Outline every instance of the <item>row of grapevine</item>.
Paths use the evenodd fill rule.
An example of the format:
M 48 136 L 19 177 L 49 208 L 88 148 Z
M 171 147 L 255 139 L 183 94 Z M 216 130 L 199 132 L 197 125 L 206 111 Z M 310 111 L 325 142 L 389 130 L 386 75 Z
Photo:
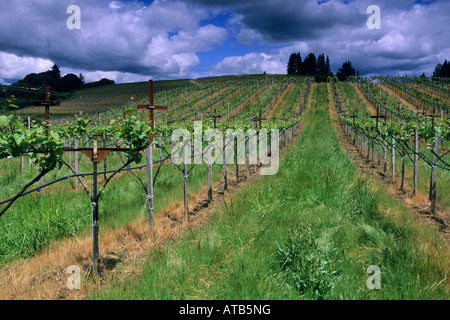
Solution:
M 75 178 L 82 182 L 82 177 L 93 177 L 93 191 L 89 190 L 85 183 L 83 186 L 90 199 L 92 205 L 94 242 L 94 271 L 99 258 L 98 253 L 98 204 L 106 186 L 118 173 L 127 170 L 134 170 L 129 166 L 134 163 L 139 165 L 143 158 L 142 150 L 145 150 L 146 166 L 148 173 L 147 185 L 141 180 L 147 196 L 149 212 L 149 221 L 151 225 L 153 210 L 153 184 L 159 171 L 154 175 L 152 169 L 154 165 L 162 165 L 169 162 L 171 156 L 169 151 L 174 142 L 167 138 L 172 136 L 173 131 L 182 127 L 195 133 L 193 123 L 188 123 L 183 126 L 179 123 L 159 123 L 153 132 L 143 112 L 136 109 L 134 101 L 118 111 L 103 114 L 101 120 L 80 115 L 76 120 L 59 125 L 49 126 L 34 122 L 28 127 L 23 120 L 12 116 L 0 116 L 0 158 L 28 156 L 32 159 L 37 175 L 26 184 L 21 189 L 15 196 L 0 203 L 1 207 L 0 217 L 21 197 L 30 192 L 29 188 L 52 170 L 56 170 L 64 166 L 72 168 L 74 174 L 46 183 L 50 185 L 67 178 Z M 125 156 L 121 166 L 108 172 L 98 172 L 98 163 L 94 161 L 92 173 L 80 173 L 73 169 L 64 157 L 68 153 L 81 151 L 80 138 L 84 144 L 84 151 L 92 150 L 92 157 L 102 149 L 100 141 L 105 136 L 104 145 L 112 146 Z M 309 88 L 304 95 L 298 111 L 291 120 L 268 124 L 264 123 L 262 129 L 279 129 L 281 146 L 285 146 L 294 135 L 309 92 Z M 239 116 L 234 122 L 224 121 L 219 123 L 217 129 L 225 136 L 228 129 L 241 129 L 245 131 L 252 129 L 252 124 L 243 117 Z M 236 87 L 245 86 L 244 90 L 232 97 L 236 103 L 241 103 L 258 89 L 258 84 L 248 86 L 243 83 L 237 83 Z M 229 141 L 224 140 L 223 145 L 225 188 L 227 183 L 228 145 Z M 246 137 L 247 151 L 245 164 L 250 172 L 250 165 L 254 164 L 249 158 L 248 149 L 256 146 L 249 145 L 255 140 Z M 158 161 L 153 161 L 153 154 L 152 150 L 155 146 L 164 151 L 165 158 L 161 157 Z M 185 183 L 185 195 L 187 194 L 188 180 L 190 170 L 186 166 L 178 168 L 182 171 Z M 206 130 L 213 128 L 213 122 L 208 119 L 204 124 L 201 134 L 205 134 Z M 103 185 L 97 189 L 97 178 L 98 174 L 105 174 L 105 179 Z M 188 110 L 187 118 L 192 119 L 195 115 L 195 110 Z M 238 88 L 224 89 L 229 93 L 236 92 Z M 239 174 L 239 165 L 236 161 L 236 174 Z M 186 218 L 189 213 L 189 208 L 186 201 Z M 154 137 L 153 143 L 148 139 L 152 133 Z M 256 141 L 260 141 L 261 137 L 256 132 Z M 237 149 L 234 156 L 242 156 Z M 200 150 L 203 155 L 208 150 Z M 79 144 L 71 147 L 72 142 Z M 237 175 L 236 182 L 240 181 Z M 136 168 L 142 169 L 142 165 Z
M 386 174 L 388 165 L 387 160 L 389 150 L 391 159 L 391 177 L 394 182 L 396 175 L 395 169 L 396 154 L 399 153 L 401 157 L 401 190 L 404 186 L 406 158 L 411 159 L 414 167 L 414 194 L 417 190 L 417 180 L 419 159 L 428 164 L 430 168 L 430 183 L 429 196 L 431 203 L 431 210 L 432 214 L 436 214 L 436 200 L 437 188 L 436 173 L 438 168 L 441 170 L 450 170 L 450 164 L 446 158 L 447 152 L 444 148 L 440 148 L 441 145 L 445 145 L 450 138 L 450 123 L 449 119 L 435 123 L 425 122 L 420 123 L 418 117 L 398 122 L 384 119 L 383 123 L 375 117 L 370 118 L 356 117 L 352 116 L 352 112 L 347 103 L 339 93 L 336 84 L 338 79 L 332 78 L 331 81 L 335 103 L 341 123 L 346 133 L 354 144 L 360 149 L 363 154 L 375 161 L 375 151 L 378 147 L 378 165 L 383 157 L 383 169 Z M 420 140 L 426 144 L 426 151 L 419 150 L 420 144 Z M 382 151 L 385 154 L 381 156 Z
M 418 111 L 421 109 L 430 111 L 434 109 L 440 113 L 444 112 L 448 113 L 450 111 L 450 107 L 445 99 L 436 97 L 430 94 L 417 89 L 415 87 L 406 85 L 406 82 L 401 82 L 396 78 L 391 78 L 378 76 L 373 79 L 380 79 L 382 82 L 395 91 L 403 98 L 410 102 L 416 106 Z

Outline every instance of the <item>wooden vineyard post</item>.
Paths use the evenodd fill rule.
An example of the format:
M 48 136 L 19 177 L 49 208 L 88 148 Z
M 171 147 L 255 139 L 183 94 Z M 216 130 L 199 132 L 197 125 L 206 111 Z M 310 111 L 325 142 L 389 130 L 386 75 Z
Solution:
M 209 201 L 213 201 L 213 191 L 212 174 L 212 160 L 211 158 L 209 162 L 208 160 L 207 168 L 208 172 L 208 197 Z
M 436 213 L 436 182 L 437 160 L 437 155 L 439 151 L 439 140 L 440 140 L 438 136 L 436 136 L 432 166 L 431 165 L 430 183 L 429 198 L 431 202 L 431 212 L 434 216 Z M 433 113 L 431 114 L 426 114 L 423 116 L 427 117 L 430 117 L 431 119 L 432 128 L 434 129 L 435 127 L 434 118 L 439 118 L 440 116 L 435 114 L 435 107 L 433 107 Z
M 356 110 L 355 110 L 353 115 L 348 116 L 351 118 L 352 118 L 353 125 L 352 129 L 353 133 L 353 144 L 356 148 L 357 145 L 356 143 L 357 141 L 357 134 L 355 128 L 354 130 L 355 126 L 355 118 L 358 118 Z
M 161 162 L 162 158 L 162 138 L 160 135 L 159 140 L 159 159 Z
M 392 177 L 393 183 L 395 180 L 395 159 L 396 155 L 395 144 L 395 138 L 396 137 L 392 136 L 392 141 L 391 146 L 392 148 L 391 153 L 391 157 L 392 173 Z
M 433 162 L 431 167 L 430 182 L 430 189 L 429 196 L 431 203 L 431 213 L 432 215 L 436 215 L 436 205 L 437 191 L 436 180 L 437 166 L 439 147 L 439 140 L 440 140 L 439 136 L 436 136 L 434 149 Z
M 99 149 L 98 144 L 97 138 L 93 138 L 93 145 L 92 149 L 87 148 L 82 148 L 68 149 L 68 151 L 82 151 L 93 163 L 93 191 L 91 195 L 92 221 L 93 252 L 93 275 L 96 276 L 98 272 L 99 254 L 98 246 L 99 226 L 99 208 L 98 177 L 98 164 L 101 163 L 112 150 L 121 151 L 125 151 L 122 149 L 109 149 L 105 148 Z M 78 142 L 76 139 L 75 145 L 76 147 Z
M 414 139 L 414 178 L 413 176 L 414 183 L 414 187 L 413 194 L 414 196 L 417 194 L 418 182 L 418 164 L 419 160 L 418 155 L 418 145 L 419 147 L 418 140 L 418 127 L 416 126 L 415 130 Z M 418 124 L 418 119 L 417 122 L 417 126 Z
M 20 172 L 22 173 L 24 169 L 24 157 L 22 154 L 20 157 Z
M 60 106 L 62 102 L 58 101 L 50 101 L 50 86 L 46 86 L 45 100 L 43 101 L 39 101 L 32 104 L 35 106 L 44 106 L 45 108 L 44 123 L 45 130 L 45 134 L 48 135 L 50 114 L 50 107 L 53 106 Z
M 375 138 L 371 137 L 371 158 L 373 163 L 374 161 L 374 147 L 375 149 L 374 144 L 374 139 Z
M 67 147 L 70 149 L 72 145 L 72 139 L 70 136 L 68 139 L 68 143 Z M 72 153 L 69 153 L 69 163 L 72 164 Z
M 106 175 L 107 169 L 107 157 L 105 157 L 104 162 L 104 178 L 106 181 L 107 177 L 107 173 Z M 107 139 L 105 135 L 103 135 L 103 147 L 106 148 L 106 141 Z
M 367 153 L 367 160 L 371 159 L 370 158 L 370 151 L 369 138 L 367 134 L 364 134 L 365 140 L 364 138 L 365 142 L 365 148 L 364 152 Z
M 227 192 L 228 190 L 227 173 L 227 151 L 226 153 L 227 147 L 226 141 L 224 138 L 223 151 L 223 168 L 224 186 L 224 192 Z
M 45 99 L 44 101 L 39 101 L 32 104 L 35 106 L 45 106 L 44 123 L 45 135 L 49 136 L 49 126 L 50 110 L 50 106 L 53 106 L 60 105 L 60 101 L 50 101 L 50 86 L 46 86 Z M 45 185 L 45 177 L 42 177 L 40 180 L 41 185 Z M 45 192 L 45 188 L 43 191 Z
M 258 123 L 259 125 L 259 129 L 261 129 L 262 125 L 262 120 L 267 120 L 267 119 L 262 117 L 262 110 L 260 110 L 259 113 L 259 117 L 254 117 L 253 120 L 256 124 L 257 129 L 258 127 Z
M 259 117 L 255 117 L 254 116 L 253 121 L 255 124 L 257 129 L 258 129 L 258 125 L 259 123 L 259 128 L 261 131 L 262 125 L 262 120 L 267 120 L 267 118 L 262 117 L 262 110 L 260 110 L 259 113 Z M 256 164 L 255 167 L 255 173 L 257 173 L 258 168 L 258 164 Z
M 209 201 L 213 201 L 213 184 L 212 177 L 213 173 L 212 171 L 213 165 L 212 156 L 207 163 L 208 185 L 208 197 Z M 211 113 L 210 116 L 211 117 L 214 119 L 214 129 L 217 129 L 217 118 L 220 117 L 221 117 L 217 112 L 217 110 L 214 110 L 214 113 Z
M 31 121 L 29 116 L 27 120 L 28 130 L 32 129 L 31 128 Z M 32 168 L 32 160 L 30 156 L 29 161 L 29 167 Z
M 378 127 L 379 123 L 379 119 L 381 118 L 385 119 L 385 116 L 381 115 L 380 116 L 379 107 L 378 105 L 376 111 L 376 116 L 372 116 L 369 118 L 375 118 L 376 120 L 376 133 L 380 134 Z M 381 143 L 381 135 L 380 138 L 380 142 L 378 145 L 378 164 L 380 164 Z M 374 144 L 372 139 L 372 161 L 374 161 Z
M 235 151 L 234 159 L 235 161 L 235 167 L 236 183 L 236 187 L 239 183 L 239 172 L 238 155 L 238 144 L 236 140 Z
M 250 162 L 250 152 L 249 148 L 250 144 L 250 138 L 246 139 L 245 143 L 246 149 L 245 147 L 246 153 L 246 161 L 247 169 L 248 179 L 249 179 L 251 175 Z
M 401 185 L 400 189 L 403 191 L 404 191 L 404 187 L 405 173 L 405 155 L 406 153 L 403 146 L 401 146 L 401 163 L 402 161 L 401 168 Z
M 145 151 L 147 168 L 147 196 L 149 223 L 149 228 L 151 233 L 153 237 L 155 236 L 154 229 L 154 205 L 153 198 L 154 200 L 153 189 L 153 153 L 152 144 L 154 137 L 154 110 L 168 110 L 168 106 L 163 106 L 155 105 L 154 103 L 153 80 L 149 80 L 149 104 L 141 104 L 137 106 L 138 109 L 143 110 L 149 110 L 149 117 L 151 132 L 150 131 L 149 141 L 148 145 Z
M 75 161 L 75 174 L 78 175 L 79 173 L 79 155 L 78 151 L 75 151 L 75 157 L 74 155 Z M 77 149 L 79 148 L 79 141 L 80 140 L 76 139 L 74 141 L 74 148 Z M 76 185 L 78 188 L 79 183 L 77 179 Z
M 92 206 L 92 219 L 93 241 L 93 275 L 96 276 L 98 271 L 99 254 L 98 245 L 99 220 L 98 213 L 98 204 L 97 185 L 98 179 L 97 181 L 98 169 L 98 156 L 97 141 L 98 140 L 94 139 L 93 144 L 93 151 L 92 155 L 93 167 L 93 183 Z
M 217 127 L 217 118 L 220 118 L 221 117 L 220 113 L 219 115 L 215 109 L 214 113 L 212 113 L 211 112 L 210 117 L 213 117 L 214 121 L 214 129 L 218 128 Z
M 184 183 L 184 219 L 187 223 L 188 219 L 189 210 L 188 201 L 188 172 L 187 159 L 185 155 L 184 160 L 184 175 L 183 179 Z
M 379 133 L 378 136 L 378 163 L 377 161 L 378 167 L 381 163 L 381 144 L 382 140 L 381 133 Z
M 154 210 L 153 195 L 154 197 L 153 188 L 153 159 L 152 148 L 151 143 L 145 150 L 145 155 L 147 170 L 147 202 L 149 213 L 149 218 L 148 222 L 149 228 L 153 238 L 155 238 L 154 223 Z
M 383 171 L 385 175 L 387 171 L 387 146 L 388 142 L 387 141 L 387 136 L 384 140 L 384 150 L 383 167 Z M 384 129 L 385 131 L 386 132 L 387 132 L 387 128 L 386 125 Z

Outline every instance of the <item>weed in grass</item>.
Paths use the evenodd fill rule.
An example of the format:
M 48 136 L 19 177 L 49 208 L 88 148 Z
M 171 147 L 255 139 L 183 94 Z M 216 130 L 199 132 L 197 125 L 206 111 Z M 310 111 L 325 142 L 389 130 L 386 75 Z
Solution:
M 286 276 L 288 280 L 297 290 L 300 294 L 309 299 L 323 300 L 333 288 L 336 280 L 341 273 L 337 268 L 337 249 L 328 250 L 322 247 L 317 243 L 321 235 L 319 229 L 310 225 L 306 226 L 295 230 L 290 230 L 287 240 L 282 244 L 277 244 L 277 254 L 281 265 L 281 269 Z

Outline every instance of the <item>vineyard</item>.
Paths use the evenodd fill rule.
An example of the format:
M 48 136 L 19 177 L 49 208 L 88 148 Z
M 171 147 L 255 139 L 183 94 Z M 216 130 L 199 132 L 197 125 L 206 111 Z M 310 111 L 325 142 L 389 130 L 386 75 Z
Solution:
M 12 107 L 17 100 L 30 106 L 0 116 L 0 297 L 50 298 L 201 299 L 219 298 L 258 299 L 342 299 L 441 298 L 449 295 L 448 225 L 450 221 L 450 152 L 449 84 L 417 78 L 351 77 L 346 83 L 330 77 L 327 83 L 315 83 L 312 77 L 256 75 L 138 83 L 79 90 L 68 94 L 53 91 L 49 88 L 34 88 L 33 93 L 42 99 L 7 99 Z M 127 272 L 120 265 L 134 256 L 132 247 L 146 248 L 151 258 L 140 267 L 141 282 L 132 276 L 124 280 L 119 277 Z M 67 289 L 64 281 L 42 280 L 68 277 L 65 271 L 71 264 L 82 268 L 84 287 L 80 295 Z M 366 290 L 365 269 L 370 265 L 382 265 L 385 289 L 375 292 Z M 358 167 L 342 152 L 348 142 L 359 152 L 358 160 L 379 171 L 382 181 L 358 173 Z M 99 278 L 116 280 L 109 291 L 102 289 Z M 17 95 L 30 88 L 4 87 Z M 51 260 L 43 267 L 43 255 L 59 256 Z M 421 207 L 410 211 L 404 201 Z

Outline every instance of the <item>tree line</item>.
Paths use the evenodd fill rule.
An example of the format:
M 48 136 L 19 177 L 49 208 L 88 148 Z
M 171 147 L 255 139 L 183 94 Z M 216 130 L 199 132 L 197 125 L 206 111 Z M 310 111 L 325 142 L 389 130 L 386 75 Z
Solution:
M 433 73 L 433 77 L 446 78 L 450 78 L 450 63 L 449 63 L 446 58 L 443 64 L 439 63 L 437 65 Z
M 309 53 L 303 61 L 300 52 L 295 52 L 290 55 L 289 60 L 287 66 L 287 75 L 307 75 L 315 77 L 316 82 L 322 82 L 326 81 L 328 77 L 334 75 L 331 70 L 330 63 L 330 58 L 323 53 L 316 57 L 314 53 Z M 339 70 L 336 75 L 341 81 L 346 80 L 349 76 L 353 76 L 357 74 L 350 61 L 346 61 Z
M 316 59 L 315 53 L 309 53 L 303 61 L 300 52 L 292 52 L 289 58 L 287 66 L 287 75 L 304 75 L 315 76 L 316 83 L 326 81 L 328 76 L 332 76 L 334 75 L 330 67 L 330 60 L 328 54 L 325 59 L 324 53 L 320 54 Z M 360 71 L 356 71 L 351 62 L 347 59 L 341 66 L 336 74 L 337 78 L 341 81 L 345 81 L 349 76 L 358 76 Z M 431 78 L 450 78 L 450 63 L 446 60 L 442 63 L 437 64 Z M 426 78 L 424 72 L 421 77 Z
M 14 99 L 14 104 L 20 108 L 31 104 L 35 101 L 42 101 L 44 98 L 43 92 L 46 86 L 50 86 L 51 91 L 67 93 L 75 90 L 115 84 L 114 81 L 105 78 L 95 82 L 85 83 L 84 77 L 81 72 L 78 76 L 72 73 L 62 76 L 59 68 L 55 63 L 50 70 L 39 73 L 32 73 L 27 75 L 21 80 L 14 83 L 9 87 L 3 90 L 0 90 L 0 109 L 7 109 L 7 100 Z M 61 99 L 61 97 L 50 96 L 52 100 Z

